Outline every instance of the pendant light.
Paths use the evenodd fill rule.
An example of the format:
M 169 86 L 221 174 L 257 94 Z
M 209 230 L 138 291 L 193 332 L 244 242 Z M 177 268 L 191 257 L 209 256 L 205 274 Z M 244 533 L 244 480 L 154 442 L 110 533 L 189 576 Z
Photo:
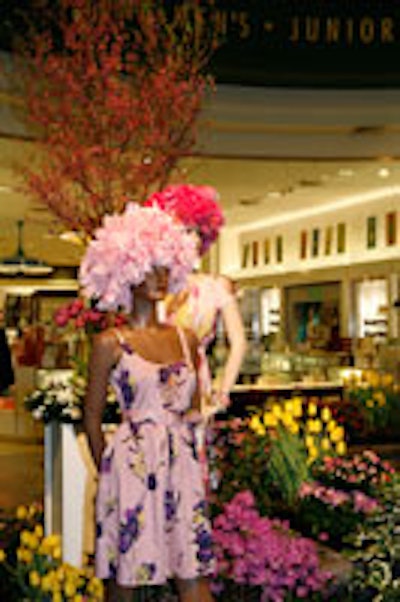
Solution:
M 17 276 L 21 275 L 30 276 L 46 276 L 54 271 L 54 267 L 36 259 L 27 257 L 24 252 L 23 245 L 23 238 L 24 220 L 17 220 L 18 238 L 18 242 L 17 251 L 15 255 L 0 260 L 0 275 L 5 276 Z

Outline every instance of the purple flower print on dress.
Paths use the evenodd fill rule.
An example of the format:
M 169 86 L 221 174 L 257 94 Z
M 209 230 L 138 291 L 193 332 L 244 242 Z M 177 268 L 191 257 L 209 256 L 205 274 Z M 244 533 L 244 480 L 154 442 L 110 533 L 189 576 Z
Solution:
M 147 488 L 152 491 L 154 491 L 157 487 L 157 481 L 156 474 L 154 473 L 149 473 L 148 477 L 147 478 Z
M 212 546 L 212 538 L 210 533 L 208 529 L 207 530 L 203 524 L 196 531 L 196 536 L 195 541 L 198 547 L 197 553 L 197 557 L 200 563 L 204 565 L 208 565 L 214 557 Z
M 117 379 L 116 378 L 116 383 L 120 390 L 122 396 L 125 409 L 129 410 L 134 402 L 134 393 L 133 388 L 129 380 L 129 371 L 121 369 Z
M 166 490 L 164 496 L 164 500 L 165 518 L 168 522 L 175 518 L 177 510 L 177 503 L 174 494 L 173 490 Z
M 114 450 L 112 450 L 111 454 L 108 456 L 104 456 L 101 460 L 100 472 L 103 474 L 109 474 L 111 470 L 111 467 L 114 454 Z
M 126 553 L 137 539 L 140 533 L 140 526 L 139 521 L 140 515 L 143 509 L 142 504 L 139 504 L 134 508 L 126 510 L 125 517 L 126 515 L 126 523 L 120 523 L 119 540 L 119 549 L 120 553 Z
M 109 563 L 109 578 L 114 579 L 116 578 L 117 574 L 117 568 L 115 562 L 115 561 L 110 560 Z
M 172 364 L 161 368 L 159 372 L 159 379 L 161 384 L 167 384 L 169 381 L 171 376 L 174 375 L 179 376 L 182 368 L 185 364 L 185 362 L 181 360 Z
M 193 507 L 194 515 L 195 542 L 198 548 L 197 553 L 197 558 L 202 565 L 208 565 L 214 557 L 212 546 L 212 539 L 207 519 L 207 503 L 204 499 L 200 501 Z
M 96 522 L 96 539 L 98 539 L 103 536 L 102 535 L 103 531 L 102 524 L 101 522 Z

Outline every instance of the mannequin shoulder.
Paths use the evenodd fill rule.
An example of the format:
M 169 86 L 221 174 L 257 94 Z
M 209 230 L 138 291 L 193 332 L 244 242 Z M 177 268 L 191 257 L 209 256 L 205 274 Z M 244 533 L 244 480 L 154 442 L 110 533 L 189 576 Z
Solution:
M 118 340 L 118 335 L 114 329 L 108 329 L 93 336 L 92 348 L 92 352 L 95 357 L 102 360 L 109 360 L 111 364 L 115 363 L 120 354 L 120 344 Z

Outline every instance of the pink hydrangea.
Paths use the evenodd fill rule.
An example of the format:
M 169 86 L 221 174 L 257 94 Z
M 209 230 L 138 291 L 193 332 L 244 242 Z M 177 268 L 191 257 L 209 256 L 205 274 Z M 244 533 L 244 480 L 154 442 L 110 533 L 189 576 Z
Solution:
M 157 206 L 176 218 L 184 224 L 186 228 L 195 230 L 199 236 L 201 241 L 200 254 L 204 254 L 216 239 L 220 229 L 224 223 L 224 218 L 220 207 L 217 201 L 218 195 L 217 191 L 213 188 L 209 186 L 183 185 L 170 185 L 163 190 L 153 194 L 145 201 L 145 206 Z
M 184 286 L 188 273 L 192 270 L 197 258 L 194 240 L 177 221 L 157 207 L 142 207 L 133 203 L 129 203 L 124 213 L 106 216 L 102 227 L 95 232 L 95 237 L 89 244 L 80 266 L 79 278 L 84 296 L 97 300 L 97 307 L 104 310 L 131 309 L 132 299 L 131 287 L 142 283 L 149 272 L 156 266 L 169 268 L 169 286 L 172 293 Z

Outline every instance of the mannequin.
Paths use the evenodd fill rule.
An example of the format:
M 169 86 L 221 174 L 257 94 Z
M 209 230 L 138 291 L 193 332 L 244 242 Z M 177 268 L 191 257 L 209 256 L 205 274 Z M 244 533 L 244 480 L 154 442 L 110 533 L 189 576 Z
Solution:
M 230 403 L 229 394 L 236 381 L 246 348 L 246 339 L 242 320 L 231 282 L 223 276 L 202 273 L 196 270 L 189 276 L 187 288 L 174 297 L 166 298 L 166 318 L 169 323 L 176 324 L 192 329 L 200 341 L 202 404 L 202 412 L 208 415 L 227 407 Z M 217 192 L 212 187 L 204 186 L 183 185 L 170 186 L 148 198 L 145 205 L 158 206 L 183 224 L 187 231 L 195 237 L 200 256 L 204 255 L 216 239 L 224 221 L 220 207 L 216 200 Z M 210 373 L 206 356 L 206 349 L 215 336 L 216 321 L 221 316 L 228 341 L 229 349 L 227 359 L 220 379 L 213 391 Z
M 80 276 L 84 294 L 97 299 L 99 307 L 112 310 L 121 305 L 129 312 L 129 322 L 121 327 L 105 330 L 95 338 L 89 366 L 89 378 L 84 410 L 84 424 L 93 458 L 99 471 L 99 484 L 96 507 L 97 536 L 96 551 L 96 575 L 106 581 L 107 601 L 112 602 L 137 600 L 138 587 L 161 584 L 174 577 L 181 602 L 213 602 L 206 577 L 212 572 L 210 526 L 205 511 L 205 495 L 202 470 L 196 448 L 195 425 L 201 420 L 197 382 L 198 342 L 193 332 L 159 323 L 155 306 L 171 290 L 182 286 L 196 256 L 192 238 L 165 213 L 156 209 L 129 206 L 124 215 L 109 217 L 90 244 L 82 262 Z M 109 381 L 114 386 L 121 408 L 123 420 L 110 443 L 105 447 L 101 421 Z

